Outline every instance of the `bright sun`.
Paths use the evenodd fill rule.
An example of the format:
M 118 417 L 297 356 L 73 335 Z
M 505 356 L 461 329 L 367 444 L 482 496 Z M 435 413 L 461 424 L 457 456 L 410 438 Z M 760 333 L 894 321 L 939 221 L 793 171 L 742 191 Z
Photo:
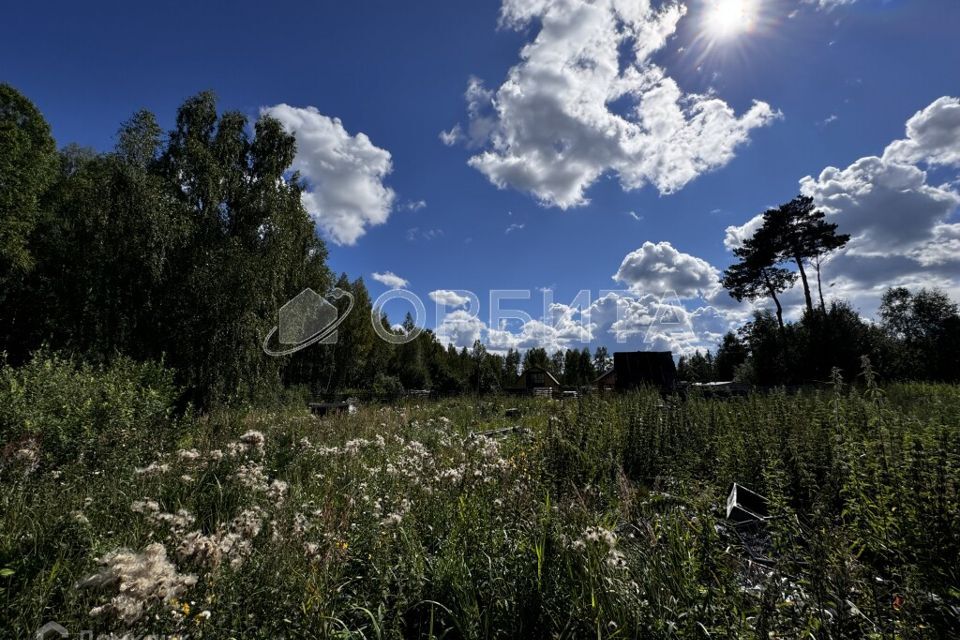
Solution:
M 757 0 L 708 0 L 707 12 L 705 22 L 706 29 L 715 39 L 726 39 L 743 32 L 751 30 L 755 22 L 757 11 Z

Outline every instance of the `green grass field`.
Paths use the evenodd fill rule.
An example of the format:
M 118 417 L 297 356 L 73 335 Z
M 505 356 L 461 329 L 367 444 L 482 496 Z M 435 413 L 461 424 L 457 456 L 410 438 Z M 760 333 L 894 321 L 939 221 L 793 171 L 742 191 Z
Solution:
M 564 401 L 498 398 L 365 407 L 355 414 L 316 419 L 303 410 L 222 412 L 196 419 L 173 419 L 143 399 L 120 417 L 101 393 L 79 408 L 31 403 L 28 381 L 7 381 L 2 411 L 5 426 L 0 509 L 0 626 L 7 637 L 31 637 L 44 622 L 56 621 L 69 630 L 196 637 L 471 638 L 646 638 L 957 637 L 960 632 L 960 387 L 909 385 L 727 400 L 662 399 L 655 392 Z M 758 565 L 723 519 L 726 494 L 734 480 L 769 496 L 774 519 L 757 545 L 774 565 Z M 470 434 L 519 424 L 530 430 L 493 439 Z M 75 385 L 106 384 L 92 371 Z M 512 405 L 521 408 L 520 418 L 503 417 Z M 79 433 L 67 429 L 77 421 L 86 425 Z

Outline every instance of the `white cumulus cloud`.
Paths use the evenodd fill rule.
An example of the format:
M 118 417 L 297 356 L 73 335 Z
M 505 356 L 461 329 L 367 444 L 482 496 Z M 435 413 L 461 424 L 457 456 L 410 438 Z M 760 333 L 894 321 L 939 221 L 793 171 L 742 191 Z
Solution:
M 826 167 L 817 178 L 807 176 L 801 180 L 801 192 L 814 197 L 815 201 L 840 227 L 839 231 L 853 235 L 848 251 L 860 254 L 902 252 L 932 238 L 933 227 L 947 216 L 960 202 L 958 194 L 948 188 L 927 184 L 927 173 L 915 165 L 888 161 L 875 156 L 860 158 L 845 169 Z
M 482 149 L 468 161 L 497 186 L 531 192 L 542 204 L 564 208 L 587 204 L 586 190 L 605 172 L 615 173 L 625 191 L 652 184 L 662 193 L 674 193 L 702 173 L 724 166 L 733 158 L 737 148 L 748 141 L 750 132 L 773 121 L 779 114 L 766 103 L 757 101 L 739 117 L 727 103 L 712 95 L 684 93 L 673 78 L 650 58 L 664 47 L 687 9 L 671 1 L 656 9 L 649 0 L 503 0 L 501 25 L 522 31 L 535 22 L 540 28 L 520 52 L 520 59 L 497 90 L 487 90 L 479 80 L 471 77 L 466 94 L 469 119 L 468 132 L 456 127 L 441 136 L 448 145 L 462 138 Z
M 550 352 L 586 346 L 594 338 L 593 327 L 571 316 L 548 322 L 536 319 L 529 320 L 516 332 L 501 328 L 488 328 L 487 332 L 488 340 L 491 350 L 501 353 L 509 348 L 524 350 L 535 347 L 541 347 Z
M 392 170 L 391 154 L 387 150 L 377 147 L 363 132 L 352 135 L 345 129 L 339 118 L 332 118 L 322 114 L 314 107 L 297 108 L 283 103 L 275 106 L 264 108 L 262 112 L 275 118 L 296 138 L 297 148 L 293 166 L 307 182 L 307 187 L 302 196 L 303 205 L 326 236 L 336 244 L 354 245 L 369 227 L 387 222 L 395 198 L 394 190 L 384 185 L 384 179 Z
M 659 295 L 672 291 L 682 298 L 710 295 L 718 288 L 719 275 L 718 270 L 701 258 L 678 251 L 668 242 L 645 242 L 641 247 L 625 256 L 613 279 L 626 285 L 634 291 Z
M 371 274 L 372 279 L 391 288 L 401 288 L 406 287 L 410 284 L 407 280 L 397 275 L 390 271 L 384 272 L 375 272 Z
M 906 138 L 891 142 L 880 156 L 865 156 L 845 168 L 827 167 L 816 178 L 808 176 L 801 180 L 801 191 L 811 196 L 842 232 L 851 234 L 852 239 L 844 253 L 848 266 L 853 267 L 854 256 L 870 256 L 898 263 L 901 271 L 908 270 L 911 259 L 917 267 L 943 263 L 955 239 L 949 219 L 960 205 L 960 194 L 949 184 L 931 184 L 928 174 L 931 168 L 960 166 L 960 99 L 944 95 L 906 121 Z M 874 260 L 869 263 L 875 269 L 878 261 Z
M 486 325 L 480 318 L 463 309 L 459 309 L 445 315 L 443 319 L 436 329 L 435 334 L 440 342 L 445 345 L 453 345 L 457 347 L 472 347 L 476 340 L 483 340 L 486 332 Z
M 733 225 L 727 227 L 725 231 L 724 246 L 731 251 L 741 246 L 743 242 L 754 235 L 761 226 L 763 221 L 762 213 L 756 215 L 745 223 L 739 226 Z
M 470 303 L 471 298 L 455 291 L 447 290 L 434 290 L 427 295 L 436 303 L 451 307 L 458 307 Z
M 906 124 L 907 138 L 893 142 L 886 149 L 883 155 L 884 160 L 890 162 L 911 163 L 924 162 L 934 165 L 960 166 L 960 98 L 945 96 L 938 99 L 909 119 Z

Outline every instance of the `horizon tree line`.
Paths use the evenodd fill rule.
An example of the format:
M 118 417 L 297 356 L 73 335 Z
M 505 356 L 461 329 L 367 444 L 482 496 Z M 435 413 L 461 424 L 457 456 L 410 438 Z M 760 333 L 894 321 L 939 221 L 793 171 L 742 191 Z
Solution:
M 202 93 L 187 99 L 178 109 L 173 130 L 163 131 L 150 111 L 139 111 L 119 127 L 114 149 L 103 153 L 69 144 L 58 149 L 46 121 L 34 105 L 13 87 L 0 83 L 0 351 L 8 364 L 19 365 L 41 348 L 66 353 L 89 362 L 106 363 L 119 356 L 162 363 L 174 371 L 186 402 L 205 408 L 219 403 L 256 401 L 281 395 L 292 386 L 323 395 L 356 389 L 393 394 L 402 389 L 432 389 L 448 393 L 489 392 L 513 386 L 523 369 L 541 365 L 570 387 L 588 385 L 612 364 L 606 347 L 559 350 L 551 354 L 541 347 L 492 354 L 479 340 L 469 348 L 443 344 L 431 330 L 408 343 L 396 346 L 377 339 L 368 320 L 372 303 L 363 279 L 334 275 L 327 263 L 327 250 L 301 200 L 304 185 L 291 167 L 297 144 L 275 119 L 262 115 L 252 125 L 239 111 L 218 112 L 214 94 Z M 754 378 L 780 382 L 803 334 L 822 340 L 841 330 L 873 335 L 852 309 L 824 305 L 821 276 L 822 259 L 848 241 L 804 196 L 764 213 L 762 227 L 735 252 L 740 261 L 725 272 L 723 283 L 738 300 L 770 296 L 777 308 L 776 321 L 762 312 L 733 338 L 726 335 L 715 360 L 725 372 L 752 367 Z M 341 324 L 338 344 L 305 350 L 284 358 L 267 357 L 259 348 L 281 305 L 308 286 L 323 293 L 335 285 L 354 294 L 357 310 Z M 938 324 L 953 322 L 956 306 L 940 294 L 896 291 L 882 313 L 892 344 L 900 345 L 892 372 L 924 373 L 906 366 L 911 357 L 937 358 L 936 376 L 954 376 L 950 347 Z M 798 278 L 803 282 L 808 323 L 785 325 L 778 295 Z M 815 270 L 819 308 L 814 308 L 808 268 Z M 829 363 L 818 362 L 802 374 L 817 377 Z
M 161 362 L 174 370 L 188 401 L 201 406 L 265 396 L 298 385 L 320 394 L 358 388 L 384 391 L 431 388 L 449 392 L 490 391 L 514 384 L 524 367 L 540 362 L 571 386 L 588 383 L 609 358 L 605 348 L 573 350 L 548 357 L 543 349 L 492 354 L 480 343 L 458 349 L 443 344 L 428 330 L 411 343 L 392 346 L 377 338 L 370 323 L 371 299 L 362 278 L 335 277 L 327 264 L 327 251 L 301 201 L 303 185 L 298 173 L 290 173 L 297 142 L 275 119 L 261 115 L 252 126 L 241 112 L 218 112 L 214 95 L 208 91 L 189 98 L 178 109 L 173 130 L 164 132 L 151 112 L 140 110 L 118 128 L 114 149 L 103 153 L 69 144 L 58 150 L 49 126 L 38 109 L 12 86 L 0 83 L 0 351 L 10 364 L 24 363 L 38 348 L 59 351 L 99 364 L 121 355 Z M 339 343 L 277 359 L 262 354 L 259 342 L 275 321 L 278 307 L 307 286 L 323 293 L 335 286 L 353 293 L 357 308 L 339 328 Z

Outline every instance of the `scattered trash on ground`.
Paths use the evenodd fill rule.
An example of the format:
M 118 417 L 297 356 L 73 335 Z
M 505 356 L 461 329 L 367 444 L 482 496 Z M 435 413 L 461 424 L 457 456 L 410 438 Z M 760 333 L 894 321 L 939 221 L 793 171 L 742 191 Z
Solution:
M 319 417 L 323 417 L 327 415 L 331 415 L 345 413 L 354 414 L 357 410 L 355 403 L 348 401 L 342 402 L 312 403 L 307 404 L 311 414 Z
M 528 428 L 518 425 L 514 426 L 486 431 L 480 432 L 471 432 L 468 438 L 474 438 L 485 437 L 490 438 L 497 437 L 501 437 L 512 434 L 522 435 L 526 436 L 532 434 L 532 431 Z

